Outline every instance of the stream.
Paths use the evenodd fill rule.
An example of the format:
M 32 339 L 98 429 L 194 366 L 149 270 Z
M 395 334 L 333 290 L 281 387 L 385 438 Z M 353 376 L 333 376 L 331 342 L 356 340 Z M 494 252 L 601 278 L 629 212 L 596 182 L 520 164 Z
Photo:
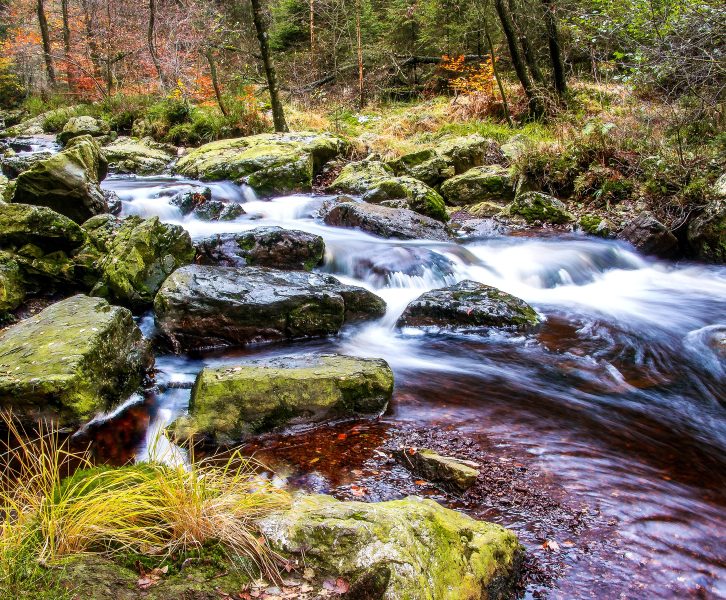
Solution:
M 388 313 L 378 321 L 346 327 L 336 338 L 156 358 L 158 392 L 125 405 L 133 433 L 105 432 L 108 446 L 132 445 L 138 459 L 149 455 L 149 439 L 155 438 L 153 452 L 171 454 L 181 451 L 159 440 L 157 432 L 187 408 L 190 384 L 201 367 L 255 357 L 325 350 L 385 359 L 393 369 L 397 386 L 389 409 L 379 420 L 336 423 L 269 436 L 248 446 L 290 484 L 346 498 L 385 500 L 416 492 L 515 530 L 530 553 L 524 598 L 726 598 L 726 387 L 726 350 L 722 344 L 726 323 L 726 268 L 688 263 L 671 263 L 644 258 L 622 243 L 577 235 L 481 235 L 450 243 L 379 239 L 356 230 L 329 227 L 314 217 L 325 196 L 295 195 L 260 201 L 248 190 L 227 182 L 204 184 L 179 178 L 110 175 L 101 186 L 120 195 L 123 215 L 159 216 L 163 221 L 184 225 L 194 239 L 271 224 L 321 235 L 327 245 L 324 272 L 374 291 L 388 302 Z M 530 335 L 496 332 L 476 335 L 442 331 L 395 330 L 394 323 L 408 302 L 427 290 L 470 279 L 498 287 L 529 302 L 546 321 Z M 482 460 L 490 494 L 480 490 L 455 501 L 386 460 L 383 447 L 417 442 Z M 169 200 L 176 193 L 194 184 L 210 186 L 214 199 L 243 203 L 247 214 L 232 222 L 206 222 L 183 216 Z M 153 334 L 153 315 L 139 320 L 145 335 Z

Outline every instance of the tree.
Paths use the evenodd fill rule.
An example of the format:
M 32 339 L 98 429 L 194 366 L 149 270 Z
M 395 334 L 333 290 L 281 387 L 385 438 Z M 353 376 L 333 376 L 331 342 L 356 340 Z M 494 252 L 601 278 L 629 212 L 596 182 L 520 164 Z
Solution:
M 155 0 L 149 0 L 149 15 L 147 35 L 148 50 L 161 85 L 163 89 L 165 85 L 164 78 L 160 62 L 155 47 L 155 27 L 156 9 Z
M 52 55 L 52 50 L 48 23 L 45 12 L 44 0 L 37 0 L 36 7 L 43 47 L 43 52 L 48 79 L 51 85 L 55 87 L 56 81 L 55 72 Z
M 560 98 L 564 98 L 567 90 L 564 65 L 561 52 L 560 39 L 557 20 L 555 11 L 556 7 L 554 0 L 541 0 L 544 7 L 545 19 L 545 25 L 551 62 L 552 66 L 554 86 L 557 93 Z

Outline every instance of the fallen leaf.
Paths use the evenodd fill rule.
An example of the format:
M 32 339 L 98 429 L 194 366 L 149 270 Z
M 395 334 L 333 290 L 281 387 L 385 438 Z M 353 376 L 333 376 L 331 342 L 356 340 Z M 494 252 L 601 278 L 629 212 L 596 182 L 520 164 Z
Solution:
M 559 552 L 560 548 L 559 544 L 554 540 L 547 540 L 542 546 L 544 549 L 549 550 L 555 552 Z

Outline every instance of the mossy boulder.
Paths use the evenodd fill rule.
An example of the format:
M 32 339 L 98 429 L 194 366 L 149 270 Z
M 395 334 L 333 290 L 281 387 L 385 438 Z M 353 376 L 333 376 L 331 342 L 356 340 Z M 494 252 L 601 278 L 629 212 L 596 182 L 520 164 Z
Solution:
M 8 137 L 31 136 L 41 135 L 47 132 L 55 132 L 61 129 L 69 119 L 76 115 L 80 107 L 76 106 L 62 107 L 45 112 L 29 119 L 24 120 L 0 132 L 0 137 Z
M 441 187 L 441 193 L 447 203 L 457 206 L 474 204 L 486 201 L 498 201 L 506 203 L 514 199 L 514 185 L 508 169 L 497 165 L 488 165 L 473 168 L 444 182 Z
M 251 434 L 270 430 L 280 426 L 320 422 L 328 419 L 360 415 L 378 415 L 385 410 L 393 392 L 393 374 L 387 363 L 380 359 L 367 359 L 335 354 L 307 354 L 203 369 L 198 375 L 192 391 L 190 403 L 190 417 L 179 424 L 178 430 L 206 436 L 218 442 L 235 442 Z
M 610 237 L 612 232 L 612 228 L 609 222 L 599 215 L 589 213 L 581 216 L 578 222 L 579 228 L 586 233 L 592 235 L 605 238 Z
M 260 521 L 261 530 L 276 550 L 299 558 L 315 570 L 336 574 L 351 582 L 351 597 L 381 600 L 461 600 L 500 599 L 513 597 L 523 551 L 514 533 L 498 525 L 475 520 L 463 514 L 444 508 L 432 500 L 414 497 L 378 503 L 341 502 L 329 496 L 315 495 L 298 495 L 288 511 L 272 515 Z
M 445 489 L 457 493 L 463 493 L 474 485 L 479 474 L 479 465 L 471 461 L 463 460 L 453 457 L 441 455 L 433 450 L 421 448 L 400 448 L 393 453 L 397 461 L 414 474 L 428 481 L 438 484 Z
M 95 138 L 104 138 L 108 140 L 111 133 L 110 125 L 105 120 L 96 118 L 89 116 L 77 116 L 69 119 L 63 127 L 62 131 L 57 135 L 57 142 L 65 146 L 70 139 L 83 135 L 89 135 Z
M 297 271 L 282 271 L 260 267 L 229 267 L 190 265 L 177 270 L 164 282 L 155 299 L 154 305 L 157 327 L 175 351 L 214 346 L 238 346 L 254 342 L 334 335 L 346 321 L 383 316 L 386 304 L 379 297 L 365 289 L 343 284 L 333 277 Z
M 344 167 L 339 175 L 328 188 L 332 191 L 360 195 L 365 202 L 377 204 L 384 202 L 401 201 L 406 208 L 443 222 L 448 220 L 443 199 L 438 193 L 421 181 L 409 176 L 396 176 L 389 166 L 379 161 L 371 161 L 367 160 L 348 164 Z
M 291 230 L 271 226 L 257 228 L 246 232 L 234 234 L 222 234 L 202 240 L 197 245 L 197 263 L 228 266 L 238 266 L 251 265 L 290 270 L 301 270 L 310 271 L 324 261 L 325 245 L 322 236 L 296 230 Z
M 492 165 L 502 163 L 503 157 L 499 144 L 495 141 L 475 133 L 471 135 L 447 139 L 441 142 L 436 148 L 437 154 L 445 159 L 447 163 L 453 167 L 455 174 L 461 174 L 474 167 L 485 165 Z
M 17 323 L 0 334 L 0 406 L 10 409 L 23 420 L 35 422 L 40 418 L 51 418 L 62 426 L 75 426 L 124 399 L 141 384 L 145 370 L 150 364 L 148 348 L 128 309 L 109 305 L 104 299 L 77 295 L 52 305 L 35 315 Z
M 726 176 L 722 177 L 724 190 L 722 199 L 715 200 L 708 204 L 702 213 L 693 219 L 688 225 L 687 234 L 688 243 L 692 252 L 698 259 L 710 262 L 721 263 L 726 263 Z
M 10 178 L 17 178 L 19 174 L 29 169 L 35 164 L 51 157 L 53 153 L 41 151 L 29 154 L 12 154 L 3 156 L 0 162 L 3 174 Z
M 333 205 L 324 217 L 325 223 L 333 226 L 359 229 L 383 238 L 414 239 L 424 239 L 446 241 L 450 239 L 450 234 L 446 226 L 439 221 L 408 209 L 387 207 L 363 202 L 346 202 Z
M 81 254 L 87 267 L 98 274 L 98 280 L 91 293 L 137 310 L 149 307 L 165 279 L 177 268 L 193 261 L 195 252 L 190 236 L 180 225 L 162 223 L 157 216 L 145 219 L 134 215 L 121 220 L 110 215 L 100 215 L 89 220 L 83 226 L 89 237 L 89 245 Z M 91 264 L 87 261 L 90 256 Z
M 494 327 L 524 329 L 536 325 L 539 321 L 536 311 L 522 300 L 494 287 L 472 281 L 466 280 L 452 286 L 432 290 L 421 295 L 407 306 L 397 323 L 398 327 L 422 327 L 485 328 Z
M 11 255 L 6 252 L 0 252 L 0 321 L 6 317 L 8 312 L 16 308 L 21 304 L 25 297 L 26 292 L 21 269 L 18 263 Z
M 175 149 L 171 146 L 159 143 L 148 137 L 140 139 L 127 137 L 120 137 L 103 148 L 110 168 L 119 173 L 130 173 L 142 175 L 160 174 L 166 169 L 176 154 Z
M 456 174 L 455 167 L 433 149 L 428 149 L 407 154 L 402 156 L 387 163 L 393 170 L 396 175 L 408 175 L 421 181 L 431 187 L 435 187 Z
M 511 215 L 518 215 L 524 218 L 528 223 L 532 224 L 538 222 L 556 224 L 565 224 L 571 222 L 574 218 L 567 210 L 565 205 L 559 200 L 545 193 L 532 191 L 519 194 L 509 206 L 508 210 Z
M 38 163 L 18 176 L 13 193 L 12 202 L 46 206 L 68 217 L 78 223 L 82 223 L 91 217 L 108 211 L 108 206 L 98 183 L 105 177 L 107 170 L 107 162 L 96 142 L 89 136 L 80 136 L 70 140 L 65 150 Z
M 0 247 L 7 248 L 11 247 L 17 248 L 27 244 L 34 244 L 48 251 L 63 250 L 70 250 L 81 246 L 86 239 L 83 229 L 76 223 L 67 217 L 47 207 L 16 203 L 0 204 Z
M 288 133 L 262 134 L 240 138 L 212 142 L 192 151 L 180 159 L 175 168 L 179 174 L 204 180 L 233 180 L 248 184 L 259 194 L 268 195 L 311 190 L 314 177 L 318 174 L 326 162 L 347 151 L 347 143 L 339 137 L 328 133 L 298 132 Z
M 678 251 L 678 240 L 672 232 L 649 212 L 644 212 L 628 223 L 619 233 L 618 237 L 630 243 L 641 253 L 662 258 L 672 258 Z

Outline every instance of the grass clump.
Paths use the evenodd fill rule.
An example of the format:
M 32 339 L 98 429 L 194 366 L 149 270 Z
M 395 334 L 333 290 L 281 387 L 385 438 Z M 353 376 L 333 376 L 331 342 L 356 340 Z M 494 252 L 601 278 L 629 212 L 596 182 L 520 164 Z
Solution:
M 208 460 L 178 466 L 144 463 L 114 468 L 93 465 L 90 453 L 74 453 L 57 432 L 40 426 L 32 437 L 9 416 L 3 415 L 10 436 L 3 446 L 0 486 L 0 588 L 14 595 L 33 594 L 42 589 L 53 589 L 55 579 L 51 570 L 62 558 L 83 553 L 102 553 L 113 558 L 147 554 L 160 562 L 166 557 L 198 553 L 210 545 L 220 547 L 233 565 L 254 565 L 255 571 L 276 579 L 278 559 L 256 529 L 255 520 L 287 505 L 289 498 L 257 475 L 257 465 L 234 452 L 223 462 Z M 58 589 L 48 597 L 63 598 L 65 591 Z

